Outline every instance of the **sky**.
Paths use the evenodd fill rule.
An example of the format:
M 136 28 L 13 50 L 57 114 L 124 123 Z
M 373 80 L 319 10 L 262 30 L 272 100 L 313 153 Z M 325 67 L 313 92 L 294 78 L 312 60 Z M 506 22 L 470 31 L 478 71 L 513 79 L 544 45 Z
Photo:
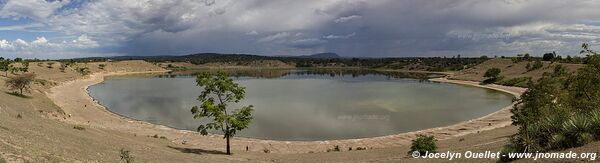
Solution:
M 376 57 L 453 56 L 459 54 L 463 56 L 514 56 L 519 53 L 529 53 L 535 56 L 554 51 L 560 55 L 578 55 L 582 43 L 587 43 L 600 50 L 600 0 L 300 0 L 114 0 L 0 0 L 0 57 L 11 57 L 50 59 L 101 56 L 180 55 L 205 52 L 253 54 L 275 56 L 286 55 L 303 55 L 324 52 L 334 52 L 346 57 Z

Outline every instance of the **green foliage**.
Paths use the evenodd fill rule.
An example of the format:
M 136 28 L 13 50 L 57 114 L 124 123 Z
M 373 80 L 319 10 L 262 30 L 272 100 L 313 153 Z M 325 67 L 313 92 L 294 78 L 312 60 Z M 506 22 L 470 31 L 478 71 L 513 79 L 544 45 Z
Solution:
M 529 88 L 511 110 L 513 125 L 519 126 L 518 133 L 511 138 L 511 144 L 505 147 L 505 151 L 532 152 L 543 152 L 551 150 L 557 150 L 585 145 L 592 141 L 600 139 L 600 60 L 598 55 L 593 51 L 589 50 L 586 44 L 584 44 L 582 53 L 588 53 L 587 59 L 588 63 L 575 74 L 570 73 L 563 67 L 559 65 L 555 66 L 553 72 L 544 74 L 542 78 L 535 83 L 531 82 Z
M 416 138 L 412 140 L 410 151 L 408 153 L 409 155 L 413 153 L 411 152 L 417 151 L 422 154 L 422 155 L 426 153 L 426 152 L 435 153 L 437 149 L 437 145 L 436 144 L 437 140 L 432 136 L 428 136 L 419 134 Z
M 227 154 L 230 154 L 229 143 L 229 139 L 235 135 L 237 131 L 247 128 L 253 118 L 251 114 L 253 110 L 251 105 L 242 107 L 231 112 L 228 112 L 227 107 L 229 103 L 237 103 L 245 97 L 245 88 L 236 83 L 224 72 L 218 72 L 216 75 L 206 72 L 197 75 L 196 80 L 197 85 L 203 88 L 203 90 L 198 98 L 202 105 L 192 107 L 191 111 L 193 114 L 195 119 L 212 118 L 212 122 L 207 123 L 199 126 L 197 129 L 202 135 L 207 135 L 209 129 L 220 130 L 224 133 L 224 138 L 227 139 Z
M 76 69 L 78 73 L 79 73 L 84 76 L 90 74 L 91 72 L 88 67 L 81 67 Z
M 498 68 L 491 68 L 489 69 L 485 72 L 484 77 L 493 78 L 498 78 L 498 77 L 501 72 L 502 71 Z
M 509 162 L 515 160 L 514 158 L 509 158 L 509 153 L 518 153 L 517 148 L 512 144 L 508 144 L 503 147 L 500 153 L 500 162 Z
M 501 71 L 499 68 L 490 68 L 485 72 L 484 77 L 489 78 L 483 81 L 484 84 L 488 84 L 493 83 L 499 79 Z
M 5 72 L 5 76 L 8 76 L 8 74 L 7 74 L 10 70 L 11 69 L 10 66 L 12 62 L 11 60 L 7 59 L 3 59 L 1 60 L 0 61 L 0 71 L 1 71 Z
M 530 63 L 527 63 L 526 68 L 528 72 L 531 71 L 539 69 L 543 67 L 543 63 L 539 60 L 536 60 L 532 66 Z
M 546 61 L 553 61 L 557 56 L 555 52 L 551 52 L 553 53 L 545 53 L 543 56 L 543 60 Z
M 529 82 L 530 82 L 531 78 L 532 77 L 518 77 L 514 78 L 501 80 L 496 82 L 496 84 L 508 86 L 526 87 L 527 87 Z
M 99 63 L 98 68 L 104 70 L 106 66 L 105 64 L 100 64 Z

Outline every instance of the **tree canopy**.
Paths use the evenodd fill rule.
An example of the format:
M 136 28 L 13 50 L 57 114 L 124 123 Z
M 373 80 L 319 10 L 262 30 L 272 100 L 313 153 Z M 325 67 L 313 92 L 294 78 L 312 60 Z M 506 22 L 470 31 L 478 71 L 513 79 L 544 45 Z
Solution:
M 207 123 L 199 126 L 197 129 L 202 135 L 207 135 L 209 130 L 213 129 L 222 131 L 227 142 L 227 154 L 230 154 L 230 138 L 234 136 L 238 130 L 240 131 L 248 127 L 253 118 L 251 114 L 253 110 L 253 105 L 243 106 L 230 112 L 227 109 L 229 103 L 237 103 L 245 97 L 245 88 L 236 83 L 224 72 L 219 72 L 215 75 L 208 73 L 202 73 L 196 76 L 196 80 L 197 86 L 202 87 L 203 90 L 198 98 L 202 105 L 192 107 L 191 111 L 195 119 L 212 118 L 212 122 Z

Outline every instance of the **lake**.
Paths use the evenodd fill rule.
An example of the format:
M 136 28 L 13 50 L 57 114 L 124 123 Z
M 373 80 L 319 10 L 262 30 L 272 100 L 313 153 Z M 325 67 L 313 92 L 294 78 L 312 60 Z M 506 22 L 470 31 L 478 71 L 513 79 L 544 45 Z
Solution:
M 511 104 L 512 95 L 498 91 L 463 85 L 430 82 L 424 79 L 432 74 L 405 73 L 350 70 L 264 70 L 258 71 L 246 70 L 244 71 L 229 71 L 235 81 L 246 87 L 246 98 L 239 103 L 243 105 L 254 105 L 254 119 L 248 129 L 238 132 L 237 136 L 261 139 L 284 140 L 324 140 L 375 137 L 450 125 L 487 115 Z M 129 118 L 186 130 L 195 130 L 203 121 L 194 119 L 190 111 L 191 107 L 200 103 L 196 100 L 202 89 L 196 86 L 194 75 L 182 73 L 111 77 L 99 84 L 90 86 L 88 90 L 90 95 L 110 111 Z M 241 105 L 231 105 L 231 110 Z

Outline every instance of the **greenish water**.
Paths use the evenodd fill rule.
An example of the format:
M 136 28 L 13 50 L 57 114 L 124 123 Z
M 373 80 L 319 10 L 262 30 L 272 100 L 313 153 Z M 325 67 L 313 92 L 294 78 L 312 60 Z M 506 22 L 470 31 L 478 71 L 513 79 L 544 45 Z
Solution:
M 319 140 L 359 138 L 387 135 L 449 125 L 486 115 L 511 104 L 512 96 L 505 93 L 474 87 L 443 83 L 437 83 L 402 77 L 406 75 L 391 73 L 381 74 L 373 72 L 349 73 L 344 72 L 282 71 L 281 72 L 245 73 L 234 74 L 234 80 L 247 88 L 246 99 L 240 103 L 246 105 L 251 104 L 255 106 L 254 120 L 248 129 L 238 133 L 238 136 L 263 139 L 286 140 Z M 195 85 L 195 79 L 191 76 L 170 76 L 166 78 L 162 76 L 130 77 L 114 77 L 89 88 L 90 95 L 113 112 L 126 117 L 180 129 L 195 130 L 201 123 L 193 118 L 189 108 L 200 103 L 195 100 L 202 90 Z

